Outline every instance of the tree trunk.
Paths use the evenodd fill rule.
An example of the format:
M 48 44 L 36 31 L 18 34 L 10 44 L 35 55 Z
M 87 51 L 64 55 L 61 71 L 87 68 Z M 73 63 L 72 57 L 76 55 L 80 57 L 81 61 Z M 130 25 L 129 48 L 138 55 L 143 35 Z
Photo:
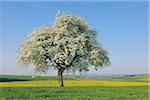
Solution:
M 57 75 L 58 79 L 58 82 L 59 86 L 63 87 L 64 86 L 63 81 L 63 69 L 58 69 L 58 77 Z

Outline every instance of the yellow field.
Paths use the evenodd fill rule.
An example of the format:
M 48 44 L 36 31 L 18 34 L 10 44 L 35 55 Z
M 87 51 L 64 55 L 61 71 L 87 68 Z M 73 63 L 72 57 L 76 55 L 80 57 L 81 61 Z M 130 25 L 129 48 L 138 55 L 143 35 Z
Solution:
M 103 80 L 65 80 L 64 83 L 65 87 L 81 86 L 150 86 L 150 83 L 148 82 L 124 82 L 118 81 L 120 82 L 115 81 Z M 39 81 L 28 81 L 12 82 L 0 82 L 0 87 L 57 87 L 58 85 L 56 80 L 43 80 Z

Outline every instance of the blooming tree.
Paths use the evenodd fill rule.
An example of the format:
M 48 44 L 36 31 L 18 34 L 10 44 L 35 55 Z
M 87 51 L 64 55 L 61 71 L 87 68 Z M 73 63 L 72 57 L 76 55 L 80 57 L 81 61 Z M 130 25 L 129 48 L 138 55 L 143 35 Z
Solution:
M 45 26 L 34 29 L 32 31 L 26 38 L 21 41 L 17 54 L 17 57 L 18 63 L 24 66 L 32 65 L 34 70 L 40 72 L 46 72 L 52 67 L 56 68 L 58 71 L 58 82 L 60 86 L 63 86 L 63 73 L 65 70 L 80 71 L 88 71 L 88 66 L 95 66 L 95 69 L 100 68 L 101 68 L 110 64 L 110 59 L 109 61 L 108 53 L 96 40 L 96 38 L 97 32 L 91 28 L 89 26 L 84 19 L 78 16 L 72 14 L 64 13 L 58 13 L 55 20 L 54 21 L 53 25 L 50 27 Z

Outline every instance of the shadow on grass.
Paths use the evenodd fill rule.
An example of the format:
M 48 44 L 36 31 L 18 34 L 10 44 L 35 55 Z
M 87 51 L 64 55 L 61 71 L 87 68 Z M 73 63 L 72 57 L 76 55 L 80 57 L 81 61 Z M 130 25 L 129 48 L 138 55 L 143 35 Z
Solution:
M 13 78 L 15 79 L 12 78 L 10 79 L 11 78 L 0 78 L 0 82 L 7 82 L 20 81 L 30 81 L 30 80 L 18 79 Z

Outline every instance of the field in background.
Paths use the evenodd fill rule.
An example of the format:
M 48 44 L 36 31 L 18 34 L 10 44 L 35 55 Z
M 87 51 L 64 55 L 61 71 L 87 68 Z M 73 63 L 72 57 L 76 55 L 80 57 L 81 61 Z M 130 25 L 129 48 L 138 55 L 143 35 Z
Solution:
M 65 87 L 58 87 L 56 77 L 38 76 L 34 77 L 36 78 L 31 78 L 31 76 L 20 76 L 4 75 L 0 75 L 0 100 L 7 100 L 5 99 L 12 100 L 40 100 L 90 100 L 148 100 L 149 98 L 149 90 L 150 82 L 149 75 L 131 76 L 118 77 L 106 78 L 82 78 L 71 76 L 65 76 L 64 79 Z

